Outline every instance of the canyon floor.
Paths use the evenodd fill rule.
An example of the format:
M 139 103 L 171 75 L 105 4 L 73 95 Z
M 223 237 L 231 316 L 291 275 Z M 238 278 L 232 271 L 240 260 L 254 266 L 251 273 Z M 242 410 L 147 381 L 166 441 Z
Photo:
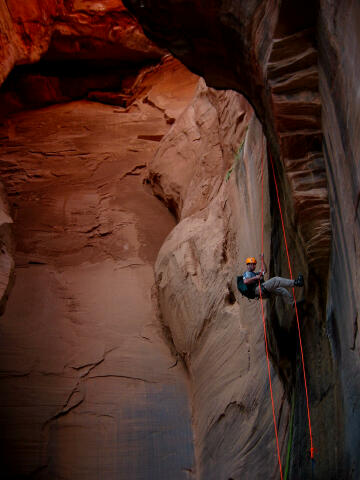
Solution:
M 144 183 L 148 161 L 152 158 L 161 138 L 170 128 L 169 119 L 178 115 L 192 94 L 196 83 L 195 76 L 176 77 L 176 68 L 167 74 L 174 80 L 160 84 L 128 109 L 86 101 L 79 101 L 12 115 L 0 129 L 3 178 L 11 204 L 16 242 L 16 280 L 0 325 L 0 435 L 7 478 L 75 479 L 192 479 L 193 445 L 187 377 L 180 364 L 176 364 L 164 340 L 157 317 L 153 269 L 159 248 L 175 224 L 175 219 Z M 171 98 L 173 112 L 166 112 L 166 99 Z

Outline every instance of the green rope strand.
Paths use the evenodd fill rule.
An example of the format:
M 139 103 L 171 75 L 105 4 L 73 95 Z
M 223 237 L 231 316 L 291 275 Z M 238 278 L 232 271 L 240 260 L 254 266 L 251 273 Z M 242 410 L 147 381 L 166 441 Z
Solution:
M 293 434 L 293 423 L 294 419 L 295 401 L 295 391 L 293 392 L 292 401 L 292 408 L 290 422 L 290 426 L 288 443 L 287 448 L 286 463 L 284 476 L 284 480 L 287 480 L 289 469 L 290 462 L 291 450 Z
M 241 156 L 242 151 L 244 146 L 245 141 L 248 128 L 248 126 L 245 131 L 245 133 L 244 138 L 239 147 L 235 155 L 234 161 L 233 164 L 229 170 L 227 171 L 225 179 L 226 183 L 228 181 L 230 177 L 232 172 L 236 166 Z

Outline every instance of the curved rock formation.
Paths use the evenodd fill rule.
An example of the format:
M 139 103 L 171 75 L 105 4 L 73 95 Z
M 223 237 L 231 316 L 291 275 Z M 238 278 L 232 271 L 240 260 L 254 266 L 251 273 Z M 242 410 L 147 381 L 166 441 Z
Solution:
M 235 92 L 218 92 L 208 89 L 202 80 L 193 101 L 162 141 L 154 159 L 150 164 L 150 175 L 155 193 L 177 212 L 180 221 L 167 238 L 160 251 L 155 267 L 161 315 L 171 342 L 188 369 L 192 383 L 194 426 L 197 478 L 272 478 L 278 467 L 267 372 L 260 304 L 240 297 L 233 279 L 244 269 L 244 256 L 261 250 L 261 195 L 257 195 L 261 185 L 261 162 L 266 160 L 266 146 L 261 127 L 252 110 L 244 98 Z M 273 383 L 282 452 L 286 449 L 286 427 L 289 420 L 287 401 L 279 379 L 273 370 Z M 265 238 L 270 239 L 269 194 L 265 189 Z
M 295 366 L 296 358 L 279 338 L 279 332 L 273 332 L 276 346 L 273 354 L 287 385 L 291 386 L 296 378 L 297 403 L 291 477 L 338 478 L 355 478 L 360 475 L 360 468 L 356 447 L 359 443 L 359 432 L 352 426 L 358 423 L 357 403 L 360 399 L 356 379 L 360 368 L 357 345 L 359 299 L 357 295 L 359 227 L 358 215 L 360 182 L 355 160 L 358 156 L 358 136 L 355 132 L 358 121 L 359 104 L 356 89 L 359 76 L 357 59 L 359 50 L 355 40 L 358 36 L 359 6 L 345 0 L 338 4 L 325 0 L 319 2 L 320 9 L 312 2 L 238 2 L 168 1 L 165 6 L 151 0 L 126 0 L 125 4 L 137 15 L 150 37 L 169 49 L 193 70 L 204 76 L 210 86 L 232 88 L 244 93 L 250 100 L 263 124 L 277 167 L 291 251 L 295 253 L 293 270 L 304 270 L 312 296 L 307 301 L 303 329 L 306 364 L 310 385 L 310 398 L 313 415 L 315 442 L 318 446 L 317 467 L 313 473 L 304 453 L 308 447 L 304 409 L 301 373 Z M 274 209 L 272 244 L 272 270 L 278 273 L 286 272 L 280 229 L 280 218 Z M 283 362 L 293 364 L 293 374 L 289 375 Z M 271 318 L 284 318 L 281 310 L 277 308 Z M 330 286 L 326 279 L 330 267 Z M 324 110 L 320 124 L 320 107 Z M 330 247 L 333 255 L 329 264 Z
M 224 92 L 218 94 L 213 90 L 208 89 L 203 79 L 198 86 L 197 94 L 191 104 L 182 114 L 167 136 L 161 143 L 154 157 L 150 163 L 150 173 L 149 177 L 154 193 L 162 199 L 169 209 L 173 211 L 178 219 L 182 219 L 208 206 L 209 202 L 216 196 L 222 183 L 225 172 L 231 167 L 236 155 L 235 148 L 240 149 L 240 141 L 248 123 L 246 118 L 252 111 L 248 103 L 234 93 L 228 94 Z
M 321 147 L 322 135 L 321 130 L 316 41 L 314 30 L 316 19 L 314 8 L 308 1 L 301 5 L 301 11 L 290 2 L 270 2 L 262 0 L 232 3 L 224 1 L 212 6 L 199 0 L 191 3 L 184 1 L 169 1 L 166 6 L 158 7 L 157 2 L 128 0 L 124 3 L 135 12 L 147 32 L 156 42 L 167 47 L 191 69 L 204 77 L 211 87 L 236 89 L 249 98 L 264 126 L 273 155 L 281 160 L 281 174 L 284 178 L 282 186 L 293 203 L 283 208 L 288 210 L 290 229 L 297 222 L 301 236 L 301 242 L 306 250 L 309 263 L 322 276 L 327 276 L 331 235 L 325 168 Z

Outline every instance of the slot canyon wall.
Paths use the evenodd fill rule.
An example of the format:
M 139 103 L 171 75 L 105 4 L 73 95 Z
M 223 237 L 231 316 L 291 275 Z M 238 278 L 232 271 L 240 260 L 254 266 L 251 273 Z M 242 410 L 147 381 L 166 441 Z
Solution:
M 294 365 L 294 356 L 285 347 L 274 320 L 285 317 L 276 305 L 271 311 L 274 363 L 287 386 L 296 396 L 291 478 L 358 478 L 360 474 L 358 451 L 360 442 L 358 428 L 359 376 L 358 322 L 359 300 L 358 278 L 359 258 L 359 143 L 356 131 L 359 124 L 358 68 L 359 46 L 359 5 L 351 1 L 334 2 L 326 0 L 315 2 L 266 1 L 236 2 L 169 1 L 165 6 L 156 1 L 125 0 L 125 4 L 137 15 L 147 34 L 160 45 L 165 46 L 194 71 L 203 76 L 210 86 L 235 89 L 245 94 L 250 100 L 262 122 L 280 179 L 285 221 L 295 268 L 305 271 L 307 285 L 302 330 L 309 386 L 315 448 L 317 448 L 315 469 L 311 471 L 309 461 L 300 458 L 309 447 L 306 439 L 305 402 L 300 370 Z M 272 272 L 285 272 L 284 253 L 280 238 L 280 217 L 272 208 Z
M 10 292 L 0 327 L 1 478 L 24 478 L 89 478 L 190 478 L 194 469 L 193 439 L 187 374 L 180 363 L 176 364 L 162 336 L 153 292 L 154 280 L 153 266 L 160 246 L 175 223 L 174 218 L 153 194 L 146 182 L 148 164 L 163 137 L 194 95 L 198 78 L 169 56 L 160 61 L 164 53 L 145 38 L 133 17 L 127 13 L 120 2 L 97 3 L 100 15 L 94 13 L 89 2 L 76 2 L 79 35 L 99 67 L 89 63 L 85 49 L 77 52 L 79 64 L 75 76 L 73 57 L 50 69 L 52 46 L 38 70 L 15 70 L 17 85 L 5 90 L 5 100 L 17 98 L 19 102 L 3 101 L 1 115 L 1 176 L 5 187 L 2 208 L 1 284 L 3 307 Z M 53 41 L 45 21 L 47 4 L 20 6 L 7 2 L 17 27 L 27 29 L 27 14 L 32 14 L 32 37 L 28 40 L 33 50 L 42 50 L 43 27 L 49 41 Z M 62 78 L 87 85 L 80 91 L 74 86 L 64 94 Z M 105 51 L 113 65 L 109 82 L 108 69 L 102 62 Z M 126 32 L 124 36 L 106 35 L 120 29 Z M 25 50 L 17 61 L 30 61 Z M 95 29 L 100 17 L 103 22 L 101 33 Z M 102 44 L 100 52 L 96 52 L 97 41 Z M 76 41 L 71 34 L 70 46 Z M 92 73 L 91 81 L 85 77 Z
M 260 305 L 243 298 L 236 292 L 235 277 L 243 268 L 243 252 L 261 249 L 261 195 L 253 195 L 261 189 L 261 163 L 266 161 L 266 145 L 261 126 L 246 100 L 235 92 L 210 90 L 202 80 L 192 104 L 188 107 L 163 140 L 154 158 L 150 163 L 150 177 L 155 192 L 169 205 L 175 205 L 179 222 L 167 238 L 159 253 L 155 267 L 161 315 L 167 328 L 170 342 L 190 373 L 192 392 L 197 478 L 272 478 L 277 475 L 277 460 L 268 383 Z M 289 419 L 288 403 L 278 376 L 272 371 L 281 448 L 284 455 L 286 448 L 286 429 Z M 270 239 L 269 209 L 265 208 L 265 238 Z M 264 195 L 267 200 L 269 193 L 265 187 Z
M 288 478 L 353 479 L 360 477 L 358 417 L 359 389 L 358 289 L 359 245 L 359 147 L 358 48 L 360 8 L 354 2 L 321 0 L 317 3 L 261 0 L 227 2 L 133 0 L 119 1 L 39 1 L 23 4 L 0 1 L 1 33 L 1 172 L 5 187 L 1 209 L 1 427 L 5 478 L 159 478 L 200 479 L 279 478 L 259 304 L 239 297 L 234 280 L 243 269 L 243 258 L 260 253 L 261 161 L 265 166 L 265 252 L 272 274 L 289 276 L 267 147 L 274 158 L 294 274 L 300 271 L 305 275 L 304 300 L 300 312 L 315 450 L 315 468 L 311 462 L 305 396 L 294 313 L 279 300 L 267 302 L 266 313 L 282 462 L 285 470 L 287 443 L 291 443 Z M 165 54 L 168 49 L 204 81 Z M 295 405 L 292 438 L 289 434 L 292 401 Z M 216 91 L 208 87 L 241 91 L 253 106 L 235 91 Z M 153 44 L 144 35 L 135 17 L 139 20 Z
M 8 196 L 14 223 L 13 233 L 16 244 L 15 261 L 15 281 L 0 325 L 1 375 L 1 466 L 3 478 L 156 478 L 188 479 L 193 469 L 193 445 L 187 377 L 180 363 L 176 364 L 162 337 L 152 293 L 154 282 L 153 266 L 160 246 L 175 223 L 173 217 L 144 184 L 147 164 L 170 125 L 193 94 L 198 78 L 170 59 L 158 67 L 150 70 L 143 83 L 145 92 L 127 108 L 82 100 L 14 114 L 1 126 L 1 174 Z

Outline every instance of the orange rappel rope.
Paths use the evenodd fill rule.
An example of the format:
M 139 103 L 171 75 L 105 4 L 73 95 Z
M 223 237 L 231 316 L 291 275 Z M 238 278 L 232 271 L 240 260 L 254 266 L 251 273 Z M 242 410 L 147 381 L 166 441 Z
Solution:
M 264 331 L 265 349 L 266 347 L 267 364 L 269 380 L 270 392 L 271 397 L 273 418 L 278 458 L 280 473 L 281 480 L 283 480 L 283 477 L 281 461 L 279 443 L 277 426 L 275 412 L 273 393 L 272 386 L 270 366 L 268 346 L 266 330 L 266 326 L 263 302 L 260 279 L 259 281 L 259 289 L 262 317 Z M 261 168 L 261 189 L 262 193 L 261 204 L 261 222 L 262 226 L 261 233 L 262 231 L 261 240 L 262 245 L 261 248 L 262 254 L 264 251 L 264 227 L 263 196 L 263 159 L 262 157 Z M 261 257 L 261 271 L 264 267 L 263 262 L 263 257 Z
M 308 393 L 304 359 L 303 349 L 301 335 L 299 318 L 295 295 L 295 290 L 296 289 L 292 288 L 293 293 L 296 316 L 300 347 L 303 373 L 305 390 L 306 397 L 307 411 L 309 429 L 310 443 L 310 456 L 312 460 L 314 457 L 314 452 L 312 432 L 310 416 L 310 411 Z M 293 278 L 290 260 L 287 242 L 284 223 L 281 206 L 278 189 L 272 157 L 270 153 L 269 154 L 271 164 L 276 191 L 278 204 L 281 218 L 284 240 L 287 254 L 289 270 L 291 280 Z
M 281 461 L 277 427 L 271 377 L 268 346 L 263 301 L 260 280 L 259 282 L 259 288 L 264 334 L 269 380 L 274 426 L 276 440 L 277 452 L 281 480 L 283 480 L 283 477 Z M 293 288 L 294 303 L 296 315 L 299 338 L 303 373 L 306 398 L 308 422 L 309 426 L 310 446 L 310 456 L 312 460 L 314 457 L 314 451 L 312 433 L 310 415 L 310 411 L 308 393 L 303 350 L 301 336 L 299 317 L 298 312 L 295 295 L 295 289 Z M 290 259 L 286 236 L 284 223 L 281 206 L 275 172 L 271 154 L 269 154 L 273 175 L 277 198 L 281 219 L 283 233 L 287 256 L 290 275 L 290 278 L 293 279 Z M 263 174 L 264 170 L 262 158 L 261 169 L 261 251 L 264 252 L 264 207 L 263 209 L 264 199 Z M 263 257 L 261 260 L 261 270 L 263 270 Z

